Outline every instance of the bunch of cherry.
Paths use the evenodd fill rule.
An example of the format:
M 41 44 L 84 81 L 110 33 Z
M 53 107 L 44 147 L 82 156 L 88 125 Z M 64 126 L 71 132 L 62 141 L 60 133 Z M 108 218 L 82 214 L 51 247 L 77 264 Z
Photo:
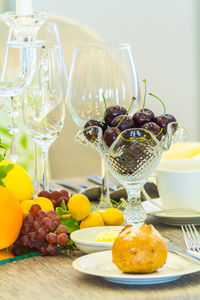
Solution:
M 167 128 L 168 124 L 172 122 L 177 122 L 174 116 L 166 113 L 166 109 L 163 101 L 152 93 L 148 94 L 158 99 L 162 104 L 164 108 L 164 113 L 156 117 L 153 112 L 149 108 L 145 108 L 146 94 L 146 80 L 144 80 L 145 84 L 145 95 L 144 99 L 143 108 L 136 112 L 133 116 L 129 116 L 128 114 L 135 100 L 133 96 L 131 104 L 128 110 L 124 107 L 119 105 L 113 105 L 106 108 L 102 121 L 95 119 L 91 119 L 86 122 L 84 128 L 86 129 L 84 132 L 85 137 L 91 142 L 94 142 L 97 138 L 98 132 L 97 128 L 88 128 L 94 126 L 101 127 L 103 132 L 103 137 L 104 141 L 109 148 L 123 130 L 134 128 L 142 128 L 147 130 L 154 134 L 159 141 L 161 140 L 163 135 L 167 134 Z M 106 106 L 104 95 L 102 95 L 105 105 Z
M 38 195 L 38 197 L 44 197 L 50 199 L 54 207 L 55 210 L 57 208 L 55 207 L 60 207 L 63 199 L 65 201 L 65 205 L 67 205 L 69 200 L 69 194 L 67 190 L 63 189 L 59 191 L 55 191 L 49 192 L 45 190 L 41 191 Z
M 39 204 L 33 204 L 30 210 L 30 214 L 27 215 L 24 221 L 20 234 L 18 238 L 14 244 L 12 251 L 15 256 L 26 254 L 32 252 L 39 251 L 41 256 L 52 255 L 56 255 L 58 249 L 58 245 L 64 246 L 68 242 L 67 227 L 61 224 L 60 225 L 60 220 L 55 211 L 51 210 L 45 213 L 41 208 Z

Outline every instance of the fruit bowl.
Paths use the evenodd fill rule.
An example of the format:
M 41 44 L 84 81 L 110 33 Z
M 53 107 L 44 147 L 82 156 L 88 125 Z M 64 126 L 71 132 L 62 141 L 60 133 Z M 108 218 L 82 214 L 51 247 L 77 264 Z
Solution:
M 175 122 L 173 122 L 168 124 L 166 133 L 159 142 L 156 136 L 146 129 L 140 128 L 133 128 L 127 129 L 118 134 L 117 138 L 109 148 L 103 138 L 103 131 L 101 127 L 96 126 L 92 126 L 79 131 L 75 138 L 75 141 L 97 150 L 105 161 L 110 172 L 126 189 L 128 197 L 128 204 L 124 213 L 125 221 L 130 224 L 142 224 L 146 218 L 146 213 L 141 203 L 140 194 L 142 188 L 158 165 L 160 161 L 163 152 L 169 149 L 171 144 L 185 140 L 186 136 L 186 132 L 182 126 Z M 88 139 L 88 136 L 93 136 L 93 139 Z
M 112 249 L 113 242 L 99 242 L 95 241 L 96 237 L 101 233 L 105 231 L 113 231 L 119 233 L 123 228 L 123 226 L 101 226 L 97 227 L 92 227 L 78 230 L 71 233 L 71 238 L 74 242 L 78 249 L 79 248 L 82 252 L 86 253 L 90 253 Z

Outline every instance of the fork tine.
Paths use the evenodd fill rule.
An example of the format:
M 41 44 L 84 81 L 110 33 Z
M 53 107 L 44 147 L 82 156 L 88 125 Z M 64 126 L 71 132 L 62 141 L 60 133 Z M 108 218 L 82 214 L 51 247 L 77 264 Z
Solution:
M 188 249 L 195 251 L 200 252 L 200 237 L 194 225 L 193 224 L 191 225 L 185 225 L 181 226 L 183 233 L 185 242 Z
M 183 233 L 184 239 L 187 249 L 191 249 L 191 245 L 186 233 L 184 226 L 183 224 L 181 227 Z
M 195 226 L 194 225 L 193 223 L 191 226 L 193 229 L 193 233 L 195 237 L 197 247 L 200 252 L 200 236 Z
M 192 241 L 193 241 L 193 245 L 195 250 L 199 252 L 200 251 L 200 247 L 199 247 L 197 239 L 194 233 L 194 230 L 192 226 L 190 225 L 188 225 L 188 229 L 190 233 Z

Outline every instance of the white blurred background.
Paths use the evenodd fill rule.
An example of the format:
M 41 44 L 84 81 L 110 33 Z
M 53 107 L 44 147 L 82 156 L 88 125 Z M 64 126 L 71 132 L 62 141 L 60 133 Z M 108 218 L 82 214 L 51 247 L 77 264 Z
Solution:
M 177 119 L 186 129 L 190 140 L 199 140 L 200 136 L 199 123 L 199 114 L 200 110 L 199 99 L 199 89 L 198 85 L 199 77 L 199 35 L 198 10 L 200 10 L 200 0 L 87 0 L 33 0 L 33 7 L 35 11 L 45 11 L 64 16 L 81 24 L 88 27 L 98 34 L 103 40 L 129 42 L 132 47 L 141 85 L 141 90 L 143 91 L 142 79 L 147 78 L 148 90 L 154 93 L 165 101 L 167 108 L 167 112 L 172 113 Z M 0 5 L 1 11 L 6 10 L 15 11 L 15 0 L 0 1 Z M 155 102 L 154 98 L 149 97 L 147 105 L 159 113 L 163 112 L 162 107 Z

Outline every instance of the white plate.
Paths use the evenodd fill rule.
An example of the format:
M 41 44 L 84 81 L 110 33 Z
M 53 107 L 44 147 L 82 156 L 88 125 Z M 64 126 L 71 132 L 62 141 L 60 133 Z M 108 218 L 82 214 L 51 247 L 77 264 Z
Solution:
M 143 205 L 145 209 L 149 216 L 150 215 L 156 217 L 159 221 L 159 222 L 170 225 L 177 226 L 188 224 L 200 225 L 200 211 L 191 209 L 176 209 L 162 210 L 158 209 L 158 207 L 151 202 L 149 201 L 145 201 L 144 200 Z M 161 200 L 159 199 L 155 199 L 152 201 L 158 204 L 161 205 Z
M 138 274 L 124 273 L 119 270 L 112 261 L 112 251 L 110 250 L 108 251 L 98 252 L 86 255 L 79 258 L 74 261 L 72 265 L 76 270 L 83 273 L 102 277 L 108 281 L 121 284 L 136 285 L 157 284 L 164 283 L 176 280 L 185 275 L 194 273 L 200 271 L 200 265 L 195 262 L 193 264 L 192 260 L 187 260 L 180 256 L 179 255 L 168 252 L 168 256 L 166 264 L 161 268 L 153 273 L 147 274 Z
M 74 242 L 75 244 L 82 252 L 87 253 L 91 253 L 99 251 L 109 250 L 112 249 L 113 242 L 95 242 L 95 240 L 98 234 L 104 231 L 112 231 L 119 232 L 125 227 L 121 226 L 100 226 L 98 227 L 94 227 L 83 229 L 78 230 L 73 232 L 70 237 Z

